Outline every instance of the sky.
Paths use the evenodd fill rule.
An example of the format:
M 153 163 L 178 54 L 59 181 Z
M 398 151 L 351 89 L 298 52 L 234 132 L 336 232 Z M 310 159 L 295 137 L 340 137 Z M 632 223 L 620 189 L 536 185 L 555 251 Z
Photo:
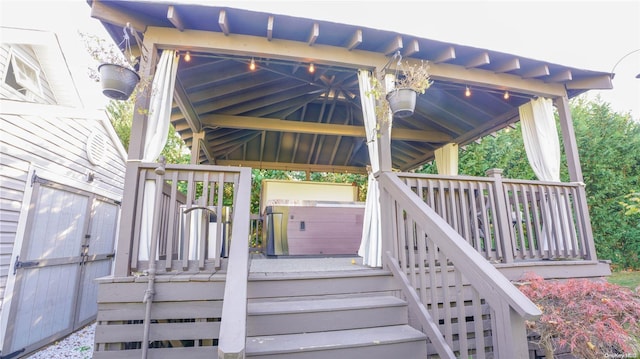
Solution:
M 424 0 L 420 1 L 359 1 L 355 0 L 327 1 L 298 0 L 294 1 L 261 0 L 247 1 L 201 1 L 205 3 L 349 24 L 381 29 L 468 46 L 473 46 L 581 69 L 615 73 L 612 90 L 590 91 L 586 94 L 590 99 L 599 96 L 604 101 L 610 103 L 613 110 L 622 113 L 630 112 L 633 118 L 640 121 L 640 78 L 635 78 L 640 72 L 640 1 L 583 1 L 571 0 L 549 1 L 545 0 L 531 1 L 516 0 L 506 1 L 453 0 L 449 1 Z M 85 0 L 0 0 L 1 23 L 5 26 L 10 23 L 33 23 L 48 29 L 72 28 L 106 37 L 100 24 L 90 17 L 90 9 Z M 197 3 L 197 0 L 184 0 L 177 2 Z

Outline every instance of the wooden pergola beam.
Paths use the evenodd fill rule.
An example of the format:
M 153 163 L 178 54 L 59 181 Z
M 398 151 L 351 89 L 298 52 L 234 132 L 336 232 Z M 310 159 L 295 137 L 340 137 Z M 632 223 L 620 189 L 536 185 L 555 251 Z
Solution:
M 247 161 L 237 160 L 217 160 L 215 164 L 222 166 L 234 166 L 247 167 L 259 169 L 268 169 L 290 171 L 326 172 L 335 173 L 367 174 L 367 169 L 365 167 L 330 165 L 308 164 L 287 163 L 273 162 Z
M 234 55 L 247 56 L 247 49 L 252 49 L 251 53 L 256 55 L 280 60 L 299 61 L 303 59 L 314 58 L 314 63 L 340 66 L 349 68 L 380 69 L 388 62 L 388 57 L 380 53 L 354 49 L 350 51 L 343 47 L 337 47 L 318 44 L 310 47 L 304 42 L 284 40 L 274 41 L 264 41 L 264 37 L 259 37 L 236 34 L 231 38 L 220 33 L 192 30 L 187 33 L 171 28 L 149 27 L 145 35 L 145 41 L 156 44 L 158 48 L 173 48 L 178 49 L 188 47 L 196 51 Z M 565 94 L 564 84 L 546 83 L 542 81 L 533 81 L 515 75 L 479 69 L 467 69 L 452 64 L 438 63 L 430 63 L 429 71 L 433 79 L 461 83 L 472 84 L 478 86 L 501 88 L 509 88 L 510 91 L 539 96 L 552 97 L 561 96 Z M 411 64 L 418 64 L 420 60 L 409 58 L 405 60 Z M 454 55 L 452 47 L 447 56 Z
M 224 128 L 232 128 L 262 131 L 278 131 L 296 133 L 323 135 L 338 135 L 365 138 L 365 130 L 363 126 L 343 125 L 338 124 L 314 123 L 255 117 L 223 115 L 210 115 L 202 118 L 203 127 Z M 425 142 L 444 142 L 449 141 L 453 138 L 445 134 L 410 129 L 394 128 L 392 134 L 392 139 L 395 140 Z

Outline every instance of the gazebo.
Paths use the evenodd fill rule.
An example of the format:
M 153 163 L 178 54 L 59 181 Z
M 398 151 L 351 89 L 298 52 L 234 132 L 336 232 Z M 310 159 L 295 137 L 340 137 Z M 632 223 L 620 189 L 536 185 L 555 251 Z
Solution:
M 254 330 L 255 304 L 272 293 L 248 273 L 248 237 L 260 217 L 249 214 L 250 168 L 370 174 L 370 191 L 364 223 L 365 263 L 371 267 L 369 275 L 392 283 L 379 285 L 405 302 L 407 332 L 414 345 L 399 349 L 411 357 L 529 357 L 524 321 L 540 314 L 539 310 L 509 282 L 529 270 L 547 277 L 601 276 L 609 273 L 608 265 L 597 261 L 568 100 L 591 89 L 611 88 L 611 75 L 525 58 L 520 56 L 363 27 L 222 7 L 149 1 L 91 2 L 92 16 L 100 20 L 117 44 L 129 37 L 133 53 L 139 57 L 139 85 L 128 157 L 125 194 L 113 276 L 101 279 L 99 305 L 95 358 L 164 355 L 217 356 L 227 358 L 266 355 L 261 344 L 287 339 L 294 347 L 270 352 L 303 357 L 318 357 L 364 353 L 382 357 L 395 351 L 364 334 L 365 327 L 314 329 L 314 343 L 325 343 L 325 348 L 306 347 L 302 332 Z M 455 166 L 458 148 L 510 125 L 521 120 L 527 151 L 539 181 L 509 180 L 493 169 L 484 178 L 459 175 Z M 391 90 L 403 66 L 419 66 L 427 62 L 432 83 L 425 94 L 418 95 L 414 112 L 407 117 L 375 117 L 376 102 L 370 95 L 371 78 L 378 78 Z M 170 165 L 156 162 L 169 122 L 191 149 L 191 165 Z M 560 151 L 552 107 L 556 106 L 571 182 L 559 182 Z M 339 330 L 357 330 L 370 344 L 334 344 L 329 338 Z M 281 280 L 276 286 L 282 294 L 298 287 L 318 288 L 318 277 Z M 231 215 L 229 258 L 220 255 L 225 211 Z M 439 175 L 420 175 L 410 172 L 435 158 L 441 171 Z M 331 300 L 340 292 L 312 292 L 288 296 Z M 216 225 L 211 237 L 202 223 L 211 223 L 214 212 Z M 333 285 L 348 275 L 333 273 Z M 174 334 L 182 329 L 190 333 L 186 339 Z M 287 327 L 274 318 L 271 327 Z M 174 304 L 181 315 L 169 315 Z M 353 283 L 366 282 L 359 273 Z M 389 326 L 369 326 L 374 331 Z

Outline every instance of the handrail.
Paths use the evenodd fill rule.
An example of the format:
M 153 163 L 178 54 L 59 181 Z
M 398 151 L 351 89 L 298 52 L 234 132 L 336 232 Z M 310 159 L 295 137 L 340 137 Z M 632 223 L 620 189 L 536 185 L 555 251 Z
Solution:
M 248 272 L 249 266 L 249 232 L 250 210 L 251 174 L 250 168 L 242 168 L 234 197 L 235 205 L 233 216 L 232 237 L 228 262 L 218 347 L 218 358 L 225 359 L 240 359 L 245 357 L 246 327 Z
M 492 353 L 497 357 L 528 358 L 528 349 L 525 320 L 533 320 L 541 315 L 540 310 L 472 246 L 443 218 L 394 173 L 385 172 L 378 175 L 381 192 L 381 210 L 383 241 L 383 252 L 389 251 L 393 254 L 382 262 L 386 268 L 393 267 L 396 257 L 398 266 L 407 275 L 400 278 L 409 282 L 419 295 L 422 303 L 429 308 L 429 313 L 440 327 L 417 328 L 427 332 L 436 330 L 436 337 L 442 336 L 449 347 L 464 356 L 476 352 L 479 358 L 485 358 L 485 353 Z M 487 329 L 493 344 L 487 347 Z
M 492 265 L 488 262 L 440 217 L 428 206 L 416 196 L 410 196 L 402 190 L 405 186 L 401 180 L 395 174 L 384 172 L 378 179 L 385 189 L 395 198 L 399 199 L 406 205 L 405 210 L 411 213 L 414 219 L 421 224 L 432 233 L 430 237 L 455 265 L 457 264 L 464 270 L 464 274 L 470 282 L 479 287 L 478 292 L 492 302 L 502 298 L 520 315 L 525 319 L 535 319 L 542 314 L 534 303 L 521 292 Z M 463 260 L 465 263 L 456 263 Z

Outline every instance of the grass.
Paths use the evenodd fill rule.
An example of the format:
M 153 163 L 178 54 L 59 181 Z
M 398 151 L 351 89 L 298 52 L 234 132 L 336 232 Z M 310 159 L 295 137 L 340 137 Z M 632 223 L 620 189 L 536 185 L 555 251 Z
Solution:
M 634 290 L 640 286 L 640 271 L 614 271 L 608 278 L 608 282 L 615 284 Z

